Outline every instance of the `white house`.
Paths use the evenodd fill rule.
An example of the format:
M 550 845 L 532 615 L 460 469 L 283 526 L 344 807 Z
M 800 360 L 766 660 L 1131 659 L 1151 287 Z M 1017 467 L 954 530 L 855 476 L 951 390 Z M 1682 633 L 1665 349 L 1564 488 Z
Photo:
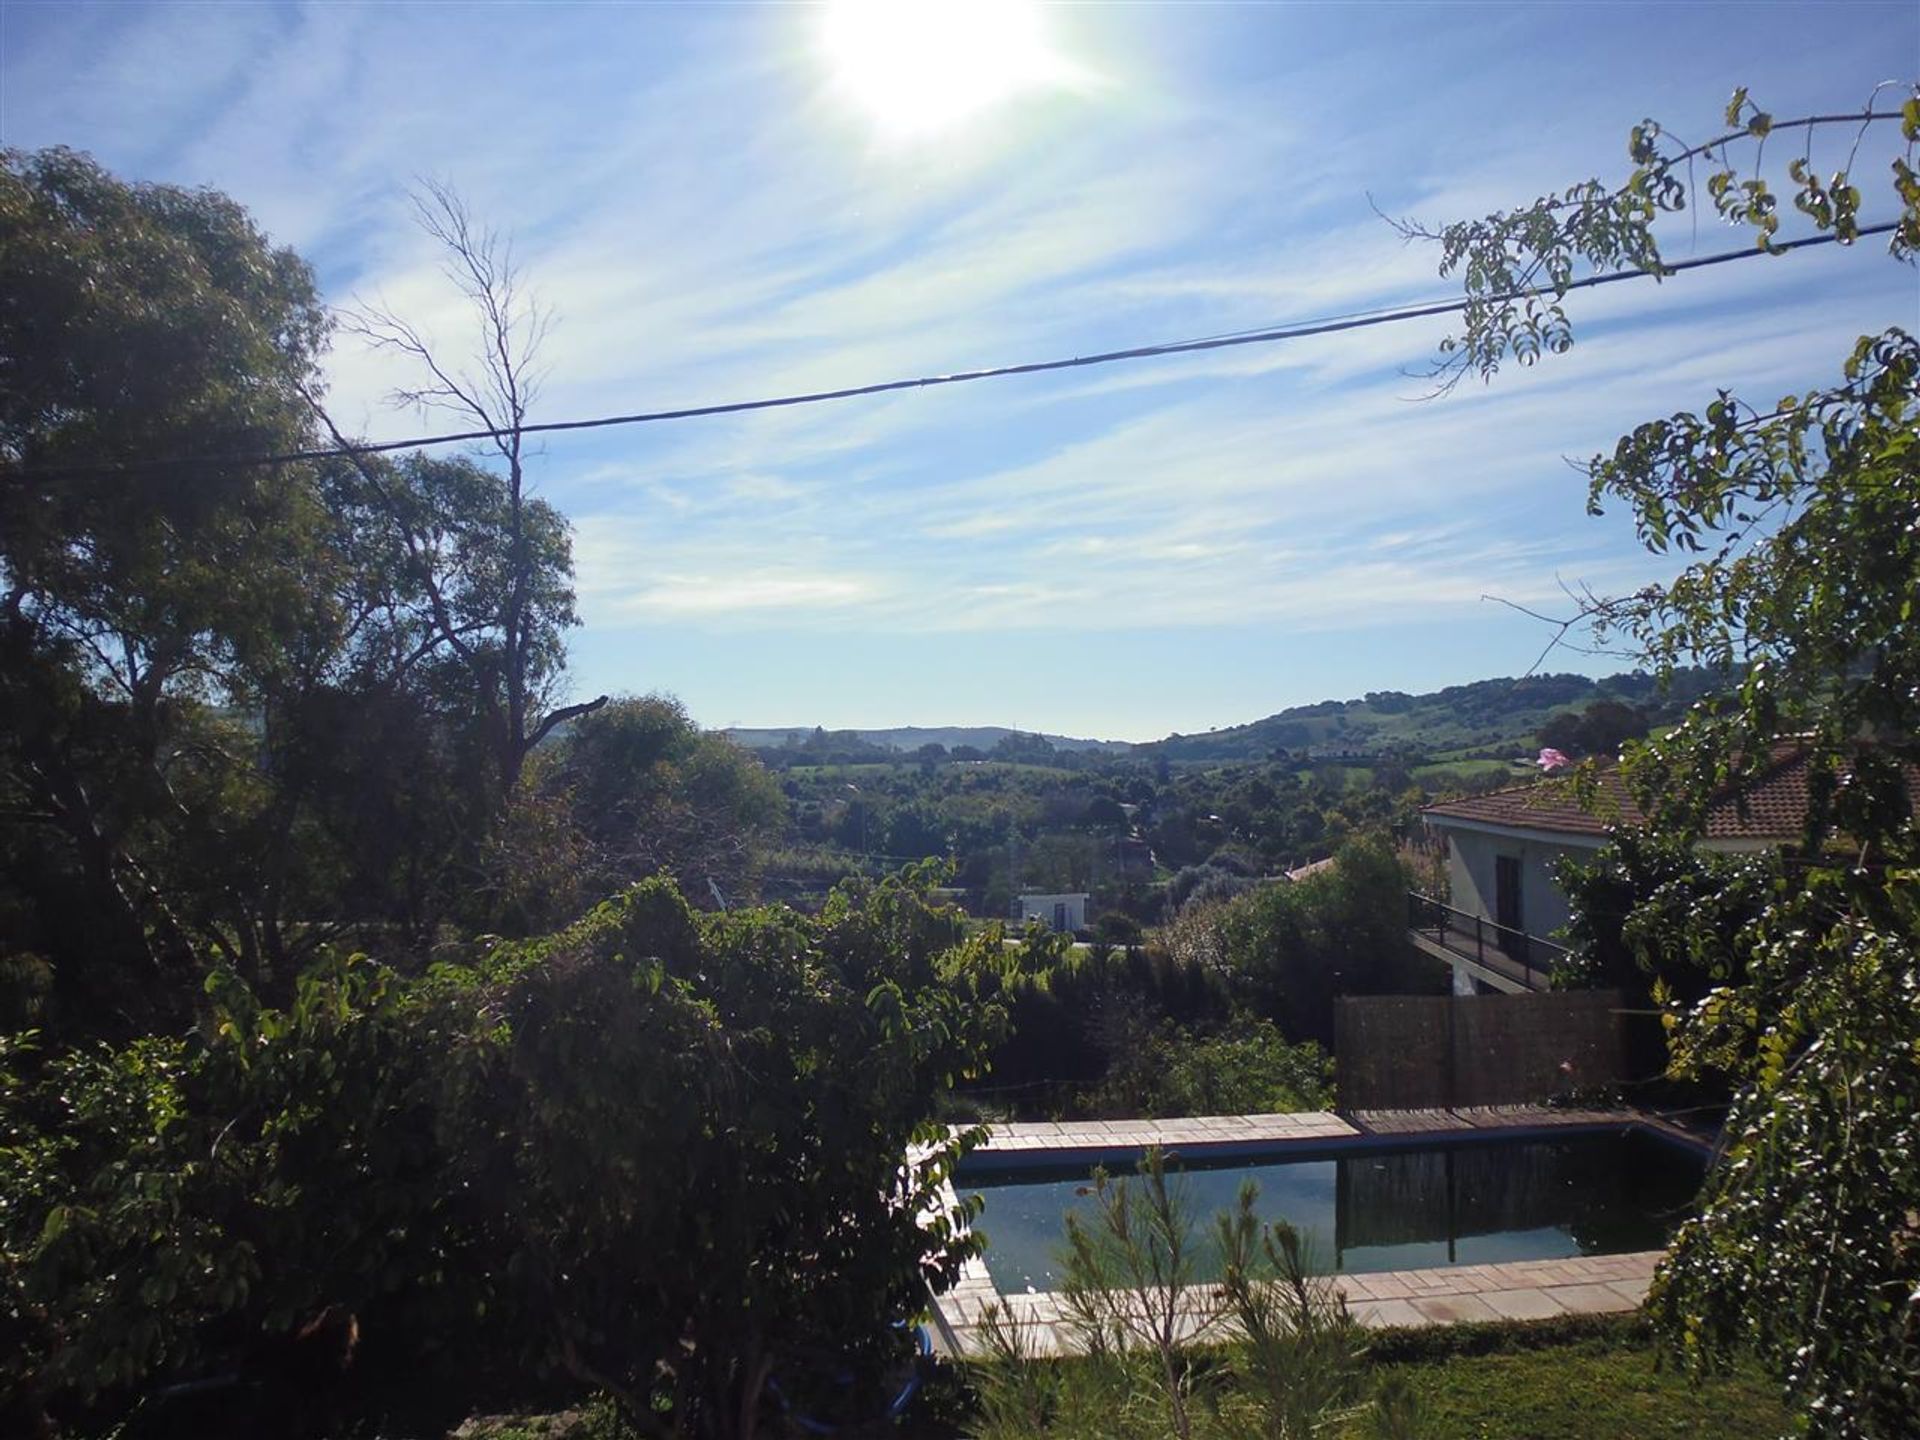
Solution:
M 1013 918 L 1023 925 L 1037 919 L 1055 931 L 1070 932 L 1085 929 L 1087 907 L 1090 896 L 1084 893 L 1050 894 L 1020 894 L 1017 901 Z
M 1567 784 L 1539 783 L 1425 807 L 1425 823 L 1447 839 L 1450 907 L 1417 901 L 1410 939 L 1425 953 L 1452 966 L 1455 994 L 1469 995 L 1487 989 L 1509 992 L 1540 988 L 1560 947 L 1548 939 L 1570 919 L 1569 901 L 1553 877 L 1552 864 L 1563 857 L 1589 855 L 1606 844 L 1611 826 L 1641 824 L 1645 818 L 1616 772 L 1600 775 L 1600 793 L 1592 810 L 1583 808 Z M 1792 841 L 1801 833 L 1808 805 L 1808 754 L 1802 749 L 1783 745 L 1772 763 L 1738 796 L 1727 794 L 1710 806 L 1701 848 L 1724 852 L 1756 851 Z M 1909 787 L 1920 796 L 1920 776 L 1909 774 Z

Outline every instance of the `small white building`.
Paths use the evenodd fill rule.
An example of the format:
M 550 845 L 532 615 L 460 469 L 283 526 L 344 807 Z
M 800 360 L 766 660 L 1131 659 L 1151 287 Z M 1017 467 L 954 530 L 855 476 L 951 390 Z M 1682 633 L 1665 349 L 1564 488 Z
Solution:
M 1071 932 L 1086 929 L 1089 893 L 1046 894 L 1020 894 L 1017 900 L 1013 917 L 1021 926 L 1037 920 L 1057 932 Z

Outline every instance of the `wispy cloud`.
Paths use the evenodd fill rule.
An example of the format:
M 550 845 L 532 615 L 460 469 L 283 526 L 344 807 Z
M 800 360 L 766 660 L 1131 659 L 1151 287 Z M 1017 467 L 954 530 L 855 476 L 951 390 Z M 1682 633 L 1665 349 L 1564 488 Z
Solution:
M 131 173 L 227 188 L 318 262 L 332 299 L 381 298 L 459 352 L 472 330 L 405 215 L 405 187 L 422 173 L 449 179 L 503 229 L 560 320 L 545 356 L 544 416 L 576 416 L 740 399 L 1235 330 L 1367 309 L 1446 292 L 1431 250 L 1403 244 L 1367 204 L 1440 221 L 1483 212 L 1619 164 L 1618 87 L 1570 83 L 1518 62 L 1567 24 L 1597 77 L 1630 65 L 1647 97 L 1694 116 L 1730 81 L 1807 92 L 1760 35 L 1794 30 L 1786 9 L 1735 38 L 1689 13 L 1694 60 L 1648 57 L 1589 15 L 1400 10 L 1392 35 L 1339 8 L 1059 10 L 1060 41 L 1101 81 L 1005 110 L 941 145 L 877 146 L 820 74 L 805 8 L 80 6 L 9 25 L 0 118 L 10 144 L 80 143 Z M 1575 352 L 1427 404 L 1415 373 L 1449 327 L 1444 319 L 1171 360 L 548 441 L 536 481 L 574 520 L 586 653 L 611 666 L 621 637 L 794 633 L 907 637 L 1181 631 L 1198 691 L 1226 694 L 1228 669 L 1206 637 L 1229 632 L 1302 648 L 1313 634 L 1487 624 L 1483 594 L 1548 604 L 1564 581 L 1634 585 L 1653 572 L 1620 515 L 1590 522 L 1563 456 L 1591 454 L 1639 419 L 1705 400 L 1720 383 L 1780 392 L 1828 374 L 1852 335 L 1912 313 L 1912 282 L 1867 255 L 1773 261 L 1578 296 Z M 334 409 L 348 426 L 387 437 L 422 428 L 381 403 L 405 371 L 343 340 L 330 363 Z M 1855 48 L 1867 59 L 1920 31 L 1910 14 Z M 1011 646 L 986 681 L 1038 693 Z M 1312 652 L 1329 675 L 1359 662 L 1332 642 Z

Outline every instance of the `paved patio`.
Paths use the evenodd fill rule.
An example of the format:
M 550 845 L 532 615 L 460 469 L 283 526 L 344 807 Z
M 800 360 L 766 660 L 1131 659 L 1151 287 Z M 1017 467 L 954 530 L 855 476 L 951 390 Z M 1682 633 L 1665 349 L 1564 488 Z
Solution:
M 1465 1131 L 1620 1127 L 1628 1123 L 1671 1128 L 1637 1112 L 1504 1107 L 1489 1110 L 1364 1112 L 1345 1117 L 1327 1112 L 1104 1122 L 1023 1123 L 994 1126 L 973 1164 L 1003 1159 L 1016 1164 L 1079 1163 L 1092 1157 L 1156 1145 L 1172 1150 L 1229 1154 L 1245 1149 L 1281 1152 L 1385 1135 L 1454 1137 Z M 1355 1318 L 1369 1327 L 1397 1327 L 1631 1311 L 1641 1304 L 1662 1251 L 1332 1276 L 1325 1280 L 1345 1297 Z M 1054 1293 L 999 1296 L 982 1258 L 968 1263 L 956 1288 L 933 1302 L 936 1349 L 961 1358 L 986 1353 L 982 1329 L 990 1307 L 1004 1301 L 1030 1354 L 1063 1354 L 1076 1348 L 1063 1297 Z M 1196 1286 L 1182 1307 L 1190 1334 L 1214 1331 L 1219 1324 L 1210 1286 Z

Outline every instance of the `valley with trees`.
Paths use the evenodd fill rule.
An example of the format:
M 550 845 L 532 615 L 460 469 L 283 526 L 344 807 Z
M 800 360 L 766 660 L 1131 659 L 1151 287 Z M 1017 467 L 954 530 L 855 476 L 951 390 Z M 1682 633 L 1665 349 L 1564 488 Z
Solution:
M 1920 842 L 1909 797 L 1920 762 L 1920 347 L 1897 314 L 1801 395 L 1686 394 L 1584 466 L 1588 511 L 1619 510 L 1669 580 L 1568 597 L 1527 674 L 1293 706 L 1242 725 L 1136 743 L 991 727 L 709 728 L 638 672 L 631 692 L 579 697 L 568 670 L 584 607 L 576 526 L 535 481 L 546 310 L 507 241 L 437 181 L 415 190 L 415 218 L 451 300 L 480 338 L 470 354 L 386 301 L 330 310 L 312 267 L 222 192 L 123 179 L 77 149 L 5 150 L 0 201 L 0 1434 L 28 1436 L 522 1436 L 564 1411 L 574 1436 L 1434 1436 L 1664 1421 L 1702 1433 L 1904 1437 L 1920 1403 Z M 1367 1334 L 1318 1282 L 1291 1226 L 1256 1220 L 1251 1193 L 1214 1223 L 1223 1332 L 1212 1348 L 1104 1309 L 1116 1294 L 1182 1291 L 1193 1224 L 1153 1148 L 1136 1176 L 1089 1181 L 1093 1217 L 1062 1233 L 1085 1353 L 1037 1354 L 1008 1316 L 989 1363 L 917 1360 L 913 1328 L 990 1245 L 954 1178 L 998 1125 L 1303 1114 L 1336 1108 L 1336 1007 L 1344 998 L 1446 995 L 1449 973 L 1408 943 L 1408 891 L 1445 897 L 1448 858 L 1420 818 L 1430 803 L 1536 783 L 1587 801 L 1618 775 L 1646 815 L 1560 874 L 1575 914 L 1554 983 L 1662 1016 L 1665 1073 L 1638 1082 L 1721 1121 L 1711 1167 L 1635 1319 Z M 1773 117 L 1740 90 L 1704 145 L 1636 126 L 1628 175 L 1437 229 L 1399 221 L 1464 298 L 1430 380 L 1499 382 L 1568 351 L 1584 278 L 1628 268 L 1666 276 L 1666 222 L 1702 207 L 1772 251 L 1788 210 L 1815 236 L 1920 255 L 1920 90 L 1903 81 L 1844 116 Z M 349 334 L 408 368 L 400 402 L 463 427 L 466 451 L 368 441 L 330 407 L 329 348 Z M 1748 784 L 1783 743 L 1810 755 L 1803 833 L 1784 852 L 1699 850 L 1708 805 Z M 1868 133 L 1892 153 L 1892 183 L 1764 150 L 1772 134 L 1813 154 Z M 1021 921 L 1021 897 L 1086 896 L 1084 925 Z M 1603 678 L 1549 668 L 1576 636 L 1620 663 Z M 927 1395 L 915 1415 L 868 1413 L 904 1370 Z M 1554 1411 L 1585 1384 L 1607 1393 L 1584 1419 Z

